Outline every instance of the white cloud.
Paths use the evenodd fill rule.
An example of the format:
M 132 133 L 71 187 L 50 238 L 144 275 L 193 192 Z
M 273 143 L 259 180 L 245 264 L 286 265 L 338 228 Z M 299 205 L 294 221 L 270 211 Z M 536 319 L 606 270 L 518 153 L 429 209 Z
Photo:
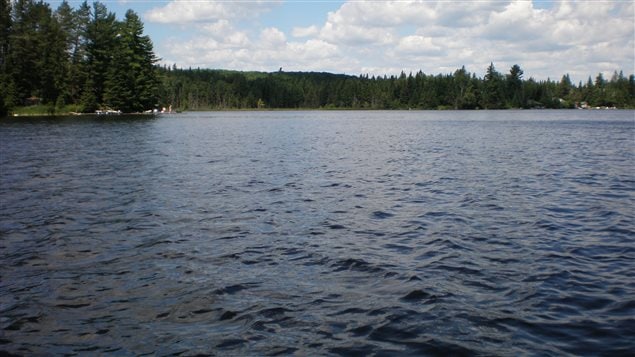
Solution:
M 331 44 L 321 40 L 312 39 L 305 42 L 297 42 L 289 44 L 289 49 L 293 55 L 290 59 L 299 57 L 305 60 L 324 59 L 338 57 L 338 53 L 337 46 Z
M 200 47 L 205 49 L 206 44 L 213 42 L 215 48 L 225 47 L 232 48 L 242 48 L 250 45 L 250 41 L 247 32 L 238 30 L 227 20 L 220 20 L 212 23 L 200 24 L 197 28 L 202 35 L 199 39 L 197 36 L 196 41 L 200 41 Z M 191 46 L 195 46 L 195 43 L 189 42 Z
M 270 12 L 265 26 L 258 16 L 278 5 L 270 2 L 200 2 L 173 1 L 146 14 L 150 21 L 175 24 L 194 23 L 199 34 L 194 38 L 177 40 L 157 46 L 166 62 L 205 67 L 271 71 L 283 66 L 286 70 L 329 71 L 355 74 L 367 73 L 380 75 L 422 70 L 428 74 L 449 73 L 462 65 L 481 76 L 492 60 L 499 71 L 506 72 L 514 64 L 519 64 L 525 72 L 525 77 L 558 78 L 567 72 L 576 80 L 601 71 L 610 72 L 621 69 L 630 72 L 635 68 L 635 2 L 602 0 L 590 2 L 564 1 L 547 6 L 537 6 L 535 1 L 440 1 L 351 1 L 328 13 L 321 22 L 306 23 L 303 27 L 285 26 L 282 20 L 272 26 L 271 17 L 276 12 Z M 245 22 L 246 16 L 255 16 Z
M 407 55 L 408 54 L 437 54 L 441 53 L 441 47 L 434 44 L 432 38 L 416 35 L 408 36 L 401 38 L 397 46 L 397 51 L 401 54 Z
M 415 24 L 431 20 L 435 15 L 434 3 L 430 1 L 353 1 L 343 4 L 337 11 L 329 13 L 327 23 L 336 24 L 346 24 L 362 26 L 381 27 L 392 27 L 405 24 Z
M 469 28 L 482 24 L 492 11 L 500 10 L 501 6 L 501 1 L 459 1 L 455 2 L 443 1 L 436 1 L 434 24 L 447 28 Z
M 145 14 L 147 19 L 153 22 L 164 23 L 174 23 L 183 24 L 195 22 L 224 20 L 226 19 L 256 17 L 264 12 L 269 11 L 280 4 L 280 1 L 257 0 L 247 1 L 203 1 L 181 0 L 175 0 L 169 2 L 164 6 L 150 10 Z
M 336 46 L 321 40 L 313 39 L 302 42 L 287 42 L 280 31 L 273 28 L 263 30 L 256 46 L 253 41 L 249 41 L 249 45 L 241 48 L 234 48 L 227 42 L 220 42 L 213 39 L 206 39 L 201 36 L 185 42 L 172 38 L 165 47 L 167 62 L 168 63 L 178 57 L 185 62 L 177 62 L 182 66 L 218 68 L 245 70 L 255 70 L 270 71 L 284 66 L 285 70 L 307 71 L 317 66 L 336 72 L 353 69 L 349 61 L 340 55 Z
M 395 37 L 393 33 L 393 30 L 381 27 L 377 28 L 346 24 L 338 24 L 329 22 L 324 25 L 320 32 L 319 38 L 334 44 L 340 44 L 357 46 L 370 45 L 386 45 L 394 42 Z
M 292 31 L 292 36 L 297 37 L 305 37 L 314 36 L 318 34 L 319 32 L 319 28 L 314 25 L 310 25 L 312 26 L 304 27 L 294 27 Z
M 398 26 L 410 24 L 415 24 L 428 21 L 434 17 L 434 10 L 429 2 L 411 1 L 387 2 L 383 1 L 371 2 L 360 2 L 355 1 L 345 3 L 336 11 L 328 13 L 327 20 L 320 30 L 319 38 L 335 44 L 354 45 L 386 45 L 395 44 L 398 40 L 395 32 Z
M 221 36 L 228 32 L 233 31 L 233 27 L 228 20 L 219 20 L 212 23 L 207 23 L 200 26 L 201 29 L 211 35 L 216 35 Z
M 234 32 L 236 33 L 229 34 L 224 42 L 228 47 L 243 48 L 248 47 L 251 43 L 246 33 L 244 32 Z
M 262 30 L 260 36 L 260 40 L 262 45 L 271 46 L 275 46 L 277 47 L 286 45 L 286 37 L 283 32 L 276 28 L 270 27 L 272 28 L 266 28 Z
M 497 40 L 518 41 L 529 40 L 536 36 L 540 37 L 544 34 L 545 26 L 549 24 L 549 19 L 546 15 L 544 10 L 534 9 L 532 2 L 522 1 L 513 1 L 504 8 L 503 11 L 494 11 L 490 13 L 488 21 L 485 25 L 485 31 L 481 34 L 490 39 Z

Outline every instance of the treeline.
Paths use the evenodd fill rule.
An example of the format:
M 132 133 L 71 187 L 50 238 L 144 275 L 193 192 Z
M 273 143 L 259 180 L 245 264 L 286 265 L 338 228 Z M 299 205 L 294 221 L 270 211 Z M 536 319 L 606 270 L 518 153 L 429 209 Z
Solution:
M 180 69 L 176 67 L 158 66 L 151 39 L 143 33 L 143 24 L 137 14 L 130 9 L 121 21 L 99 1 L 90 5 L 85 1 L 74 9 L 65 0 L 53 11 L 46 2 L 31 0 L 0 0 L 0 117 L 16 108 L 38 104 L 51 113 L 72 111 L 93 112 L 99 108 L 135 112 L 162 107 L 186 110 L 266 108 L 433 109 L 571 108 L 584 103 L 594 107 L 635 108 L 635 75 L 627 77 L 620 70 L 606 80 L 601 73 L 584 83 L 573 84 L 567 74 L 558 81 L 526 79 L 519 65 L 512 66 L 507 73 L 501 73 L 491 63 L 482 79 L 462 68 L 448 74 L 402 73 L 398 76 L 355 76 L 307 72 L 246 72 L 200 69 Z
M 345 108 L 360 109 L 494 109 L 517 108 L 572 108 L 576 106 L 635 108 L 635 75 L 626 76 L 621 72 L 615 72 L 608 81 L 599 73 L 594 81 L 589 77 L 587 82 L 574 85 L 567 74 L 560 81 L 524 79 L 522 69 L 517 65 L 512 66 L 507 74 L 499 73 L 491 63 L 483 79 L 461 68 L 450 74 L 429 75 L 422 72 L 389 76 L 369 77 L 368 75 L 354 76 L 307 72 L 280 72 L 271 73 L 243 72 L 201 69 L 179 69 L 175 67 L 160 67 L 162 82 L 160 98 L 177 108 L 188 110 L 245 108 Z
M 47 105 L 51 112 L 64 110 L 70 103 L 76 111 L 93 112 L 97 109 L 110 108 L 132 113 L 153 107 L 157 104 L 160 81 L 157 75 L 156 59 L 150 37 L 143 35 L 143 23 L 134 11 L 129 10 L 121 21 L 100 2 L 96 2 L 91 6 L 85 1 L 75 10 L 65 1 L 54 11 L 44 1 L 24 0 L 0 0 L 0 116 L 14 107 L 36 104 Z

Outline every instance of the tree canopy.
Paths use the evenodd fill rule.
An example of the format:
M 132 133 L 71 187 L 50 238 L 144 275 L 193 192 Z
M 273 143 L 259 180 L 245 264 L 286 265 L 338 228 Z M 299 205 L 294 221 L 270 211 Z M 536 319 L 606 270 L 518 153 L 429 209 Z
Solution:
M 635 108 L 635 76 L 626 77 L 620 72 L 616 72 L 609 81 L 604 80 L 575 85 L 571 83 L 568 75 L 564 75 L 560 83 L 552 80 L 538 81 L 532 78 L 523 79 L 524 72 L 519 65 L 512 66 L 506 75 L 500 74 L 492 63 L 487 69 L 485 77 L 480 78 L 463 67 L 450 74 L 429 75 L 421 72 L 391 76 L 370 77 L 366 75 L 355 76 L 310 72 L 244 72 L 206 69 L 181 69 L 165 66 L 159 69 L 161 100 L 183 110 L 269 108 L 327 108 L 366 109 L 478 109 L 539 108 L 572 108 L 583 105 L 628 108 Z
M 64 0 L 54 12 L 46 2 L 31 0 L 0 0 L 0 30 L 3 34 L 0 44 L 0 77 L 2 81 L 0 112 L 6 112 L 10 107 L 38 103 L 50 105 L 53 109 L 68 104 L 76 104 L 79 111 L 90 112 L 100 108 L 108 108 L 131 112 L 155 107 L 158 102 L 158 81 L 155 55 L 150 37 L 143 35 L 143 25 L 137 14 L 129 10 L 122 21 L 118 21 L 114 13 L 109 12 L 105 4 L 96 1 L 91 8 L 85 0 L 76 10 Z

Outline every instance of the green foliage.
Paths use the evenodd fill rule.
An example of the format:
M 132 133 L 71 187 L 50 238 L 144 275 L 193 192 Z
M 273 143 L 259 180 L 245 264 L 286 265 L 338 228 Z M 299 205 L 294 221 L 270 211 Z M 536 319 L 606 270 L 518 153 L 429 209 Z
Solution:
M 9 51 L 7 55 L 7 66 L 6 75 L 10 77 L 14 87 L 14 102 L 23 102 L 28 98 L 37 98 L 42 101 L 49 102 L 54 102 L 59 94 L 64 80 L 65 57 L 63 53 L 63 32 L 56 18 L 52 16 L 52 12 L 48 4 L 29 0 L 19 0 L 14 3 L 12 21 L 9 31 Z
M 87 113 L 108 106 L 125 111 L 139 111 L 153 108 L 157 102 L 158 88 L 155 65 L 156 59 L 149 37 L 143 35 L 143 25 L 135 12 L 129 11 L 121 23 L 101 2 L 94 2 L 92 9 L 85 1 L 75 10 L 64 0 L 54 13 L 45 2 L 32 0 L 0 0 L 0 66 L 0 79 L 3 85 L 0 91 L 0 114 L 6 114 L 10 107 L 20 105 L 45 104 L 52 114 L 67 103 L 78 103 Z
M 506 86 L 505 90 L 507 106 L 515 108 L 521 108 L 525 107 L 526 103 L 524 92 L 522 77 L 524 73 L 520 66 L 516 64 L 511 67 L 510 72 L 506 77 Z
M 82 92 L 89 78 L 89 67 L 87 61 L 88 56 L 87 52 L 88 42 L 88 27 L 91 21 L 91 8 L 85 0 L 76 11 L 74 10 L 71 16 L 71 23 L 69 32 L 67 32 L 67 49 L 70 60 L 70 64 L 68 74 L 68 84 L 67 91 L 71 101 L 76 102 L 80 101 L 83 93 Z
M 14 96 L 12 90 L 12 79 L 8 71 L 9 37 L 12 25 L 11 12 L 11 0 L 0 0 L 0 117 L 7 115 L 9 110 L 12 106 L 12 101 Z
M 86 83 L 86 85 L 84 89 L 79 103 L 80 105 L 80 111 L 86 113 L 94 112 L 95 110 L 99 109 L 99 105 L 94 90 L 95 87 L 92 82 L 92 79 L 89 78 Z
M 156 95 L 158 84 L 154 65 L 156 61 L 151 40 L 147 36 L 143 36 L 143 25 L 137 14 L 130 9 L 126 14 L 124 22 L 119 25 L 116 37 L 115 48 L 104 91 L 104 101 L 109 107 L 116 108 L 125 112 L 138 112 L 153 107 L 156 103 Z
M 492 62 L 486 72 L 483 83 L 483 99 L 481 103 L 485 109 L 499 109 L 503 107 L 504 95 L 504 87 L 503 76 L 498 72 L 496 70 Z
M 598 91 L 594 83 L 578 87 L 571 85 L 568 74 L 560 82 L 527 80 L 523 79 L 524 72 L 519 65 L 512 66 L 508 75 L 501 75 L 491 63 L 484 78 L 478 78 L 463 67 L 448 75 L 427 75 L 422 72 L 385 77 L 352 76 L 310 72 L 282 72 L 262 73 L 196 69 L 179 69 L 175 66 L 158 68 L 161 81 L 160 100 L 162 106 L 170 105 L 182 110 L 237 109 L 260 108 L 264 102 L 267 108 L 378 109 L 474 109 L 527 108 L 572 108 L 585 100 L 594 106 L 606 105 L 621 107 L 632 107 L 634 100 L 631 93 L 635 91 L 635 76 L 627 80 L 623 74 L 616 74 L 609 82 L 603 81 L 605 97 L 600 104 L 592 95 Z
M 66 115 L 72 113 L 76 113 L 80 112 L 79 105 L 75 104 L 71 104 L 65 105 L 59 107 L 55 105 L 49 104 L 39 104 L 35 105 L 15 107 L 12 111 L 12 113 L 21 116 L 33 116 L 56 115 Z

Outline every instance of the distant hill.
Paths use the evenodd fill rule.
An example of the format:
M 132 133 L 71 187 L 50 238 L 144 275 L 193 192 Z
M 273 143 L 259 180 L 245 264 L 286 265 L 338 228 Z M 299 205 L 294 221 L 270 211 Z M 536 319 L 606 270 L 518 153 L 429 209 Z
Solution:
M 182 110 L 243 109 L 261 108 L 350 109 L 494 109 L 517 108 L 573 108 L 577 106 L 635 108 L 635 76 L 626 77 L 620 72 L 616 72 L 610 80 L 605 80 L 600 73 L 593 82 L 590 77 L 587 83 L 572 84 L 567 74 L 559 81 L 537 81 L 531 78 L 523 80 L 523 72 L 519 65 L 512 66 L 508 74 L 501 74 L 491 63 L 484 78 L 479 78 L 461 68 L 450 74 L 427 75 L 422 72 L 392 76 L 370 77 L 366 75 L 355 76 L 320 72 L 248 72 L 207 69 L 183 69 L 164 67 L 158 68 L 162 82 L 160 100 Z

